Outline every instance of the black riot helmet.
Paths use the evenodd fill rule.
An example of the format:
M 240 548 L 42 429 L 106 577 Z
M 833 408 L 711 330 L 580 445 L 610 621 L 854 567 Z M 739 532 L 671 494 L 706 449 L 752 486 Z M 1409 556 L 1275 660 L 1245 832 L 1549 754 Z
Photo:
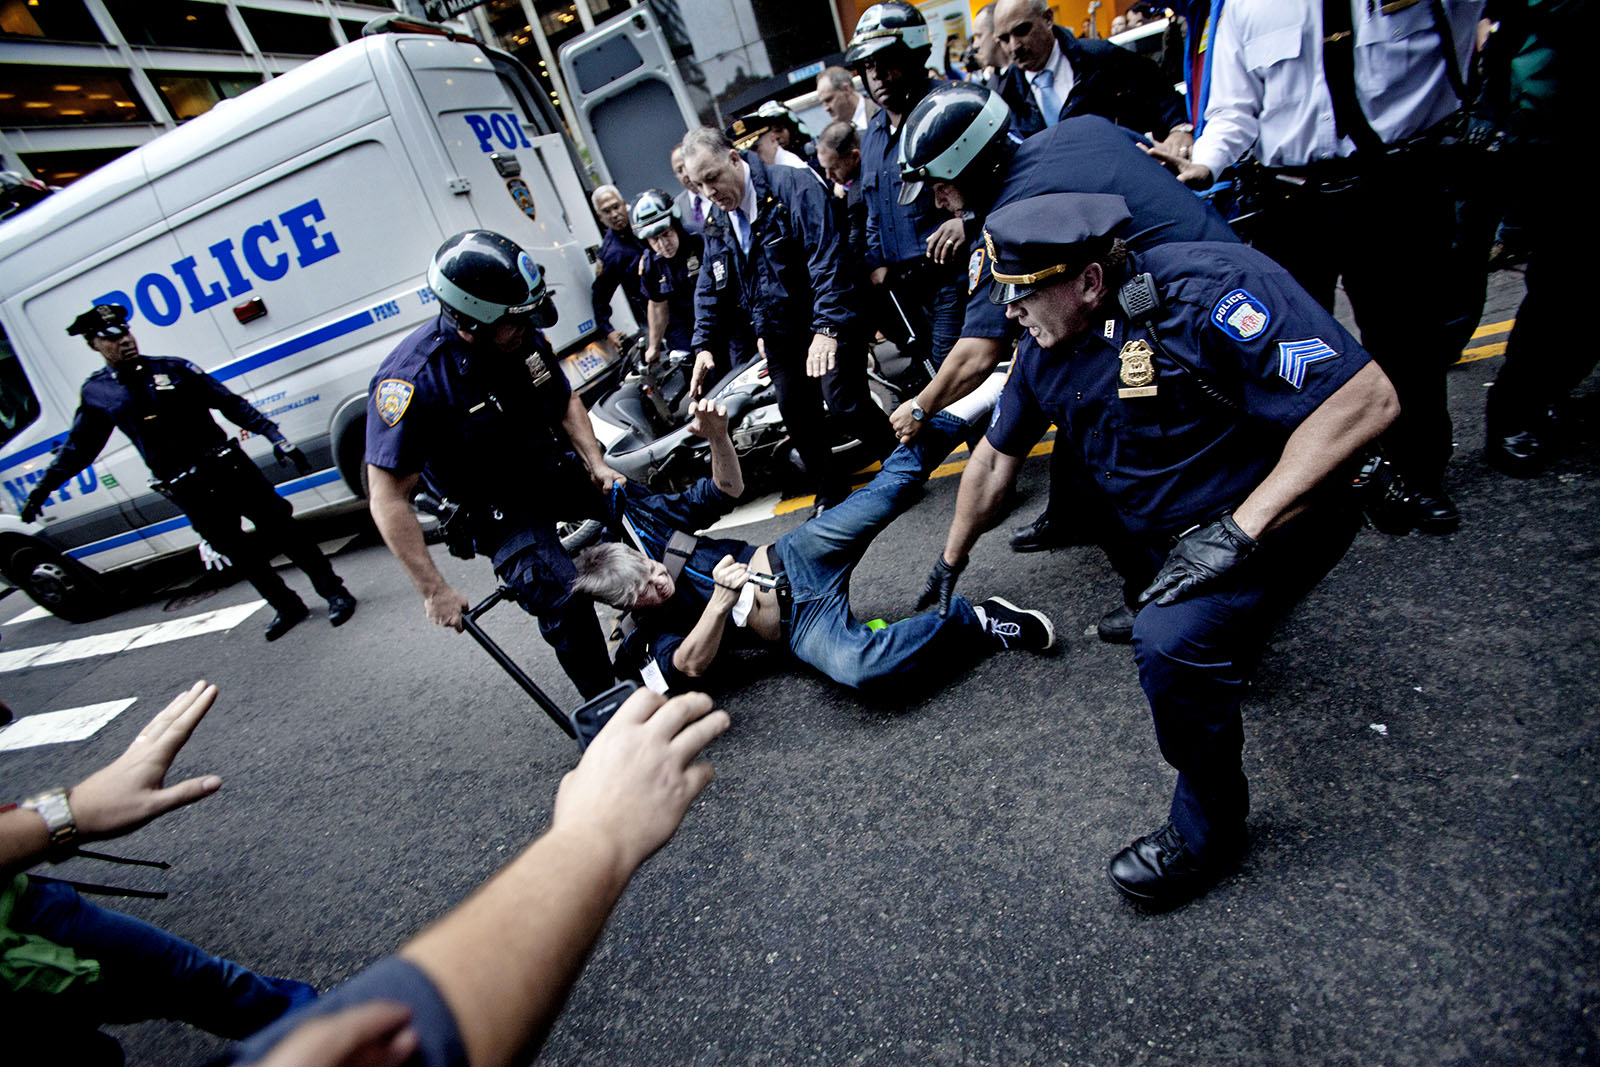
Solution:
M 542 328 L 555 324 L 557 313 L 538 267 L 522 248 L 505 236 L 486 230 L 469 230 L 450 237 L 436 250 L 428 270 L 428 283 L 456 326 L 470 333 L 515 318 L 524 318 L 529 325 Z
M 912 51 L 917 66 L 931 53 L 932 41 L 926 19 L 917 8 L 903 0 L 889 0 L 869 7 L 858 19 L 844 59 L 844 66 L 856 68 L 869 56 L 898 45 Z
M 898 201 L 903 205 L 910 203 L 920 194 L 924 181 L 934 180 L 974 185 L 992 177 L 994 172 L 1009 156 L 1010 109 L 1001 96 L 975 84 L 965 82 L 942 85 L 927 94 L 908 114 L 901 134 L 899 162 L 903 186 Z
M 630 209 L 630 222 L 635 236 L 642 240 L 665 233 L 680 216 L 680 208 L 663 190 L 651 189 L 640 195 Z

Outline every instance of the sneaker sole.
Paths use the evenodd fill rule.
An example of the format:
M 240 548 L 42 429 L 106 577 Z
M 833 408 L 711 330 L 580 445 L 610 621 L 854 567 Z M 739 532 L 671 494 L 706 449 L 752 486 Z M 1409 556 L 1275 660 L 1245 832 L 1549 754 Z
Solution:
M 1040 621 L 1045 628 L 1047 635 L 1047 642 L 1040 651 L 1048 650 L 1054 646 L 1054 629 L 1047 616 L 1038 611 L 1020 608 L 1003 598 L 998 596 L 987 598 L 1009 610 L 1022 614 L 1028 615 Z

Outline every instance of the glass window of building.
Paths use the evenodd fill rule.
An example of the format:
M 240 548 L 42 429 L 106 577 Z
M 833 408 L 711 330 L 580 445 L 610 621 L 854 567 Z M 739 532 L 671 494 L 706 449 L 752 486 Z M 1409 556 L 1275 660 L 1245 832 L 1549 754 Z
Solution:
M 149 74 L 173 118 L 180 123 L 208 111 L 222 99 L 238 96 L 262 83 L 257 77 L 213 75 L 186 72 L 167 72 L 151 70 Z
M 31 152 L 22 154 L 24 162 L 37 178 L 51 185 L 63 187 L 124 154 L 130 149 L 122 147 L 51 152 Z
M 0 85 L 0 127 L 28 127 L 151 121 L 151 116 L 141 104 L 126 74 L 110 69 L 11 65 Z
M 19 37 L 80 42 L 104 42 L 104 36 L 80 0 L 49 0 L 43 4 L 38 0 L 0 0 L 0 37 Z
M 145 0 L 102 0 L 130 45 L 240 51 L 242 47 L 228 20 L 226 10 L 221 4 L 196 2 L 192 0 L 164 0 L 160 3 L 150 3 Z
M 337 45 L 330 22 L 325 18 L 246 8 L 239 8 L 240 13 L 257 45 L 263 52 L 313 56 L 333 50 Z

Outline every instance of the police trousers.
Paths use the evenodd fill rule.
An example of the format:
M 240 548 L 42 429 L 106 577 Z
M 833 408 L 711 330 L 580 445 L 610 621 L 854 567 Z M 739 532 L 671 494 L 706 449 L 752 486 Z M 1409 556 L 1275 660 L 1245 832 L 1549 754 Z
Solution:
M 1133 633 L 1135 658 L 1163 757 L 1178 772 L 1169 817 L 1191 849 L 1203 858 L 1210 849 L 1228 850 L 1242 844 L 1249 803 L 1247 781 L 1242 769 L 1243 728 L 1240 706 L 1250 677 L 1276 625 L 1340 561 L 1360 526 L 1359 514 L 1336 503 L 1315 507 L 1261 538 L 1259 547 L 1245 562 L 1191 596 L 1164 607 L 1151 603 L 1138 612 Z M 1150 550 L 1152 575 L 1161 553 Z
M 303 603 L 271 566 L 271 559 L 281 551 L 307 576 L 318 595 L 327 598 L 345 589 L 321 550 L 293 521 L 291 504 L 277 493 L 263 474 L 241 455 L 240 462 L 217 461 L 214 466 L 200 468 L 170 483 L 169 498 L 187 515 L 196 533 L 230 561 L 276 611 L 293 613 L 303 608 Z M 255 527 L 254 541 L 243 533 L 241 517 L 248 517 Z
M 1387 453 L 1414 488 L 1439 489 L 1452 449 L 1452 426 L 1447 406 L 1446 373 L 1459 356 L 1449 324 L 1457 311 L 1450 285 L 1453 278 L 1455 210 L 1449 179 L 1437 150 L 1422 148 L 1359 165 L 1352 161 L 1332 161 L 1284 174 L 1305 179 L 1298 185 L 1270 172 L 1253 245 L 1283 266 L 1325 309 L 1334 309 L 1335 287 L 1342 279 L 1363 343 L 1395 387 L 1402 411 L 1383 439 Z
M 562 547 L 555 529 L 548 525 L 531 529 L 523 537 L 532 541 L 496 564 L 496 576 L 510 588 L 522 609 L 537 618 L 541 636 L 556 654 L 559 663 L 585 700 L 599 695 L 614 684 L 614 674 L 603 634 L 590 599 L 572 594 L 577 569 Z
M 819 379 L 807 376 L 805 364 L 812 335 L 766 343 L 765 348 L 780 410 L 793 443 L 820 498 L 841 499 L 849 492 L 849 473 L 832 460 L 832 438 L 824 412 L 833 414 L 842 432 L 864 443 L 864 452 L 855 453 L 861 466 L 884 457 L 895 447 L 896 440 L 886 414 L 874 404 L 867 385 L 865 348 L 859 341 L 840 340 L 833 370 Z

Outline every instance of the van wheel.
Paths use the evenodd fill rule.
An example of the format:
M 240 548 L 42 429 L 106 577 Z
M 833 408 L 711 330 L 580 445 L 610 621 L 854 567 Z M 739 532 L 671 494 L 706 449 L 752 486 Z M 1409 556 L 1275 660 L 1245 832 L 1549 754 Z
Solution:
M 599 520 L 588 519 L 578 523 L 566 522 L 557 523 L 557 531 L 563 550 L 570 555 L 574 554 L 598 540 L 604 529 L 603 525 Z
M 12 551 L 4 566 L 6 577 L 30 596 L 35 602 L 63 620 L 74 623 L 85 622 L 101 616 L 110 608 L 110 598 L 102 585 L 86 568 L 72 560 L 40 546 L 28 545 Z

